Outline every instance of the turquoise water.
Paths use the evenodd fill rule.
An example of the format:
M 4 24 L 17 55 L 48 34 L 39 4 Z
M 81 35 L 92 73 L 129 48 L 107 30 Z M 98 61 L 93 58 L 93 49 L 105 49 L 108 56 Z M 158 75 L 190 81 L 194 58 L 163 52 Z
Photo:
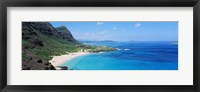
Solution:
M 86 44 L 98 46 L 109 46 L 119 49 L 115 51 L 114 51 L 99 53 L 90 54 L 78 57 L 71 60 L 63 65 L 69 67 L 69 69 L 74 70 L 178 70 L 178 45 L 171 42 L 98 42 L 94 41 L 92 42 L 88 42 L 84 44 Z

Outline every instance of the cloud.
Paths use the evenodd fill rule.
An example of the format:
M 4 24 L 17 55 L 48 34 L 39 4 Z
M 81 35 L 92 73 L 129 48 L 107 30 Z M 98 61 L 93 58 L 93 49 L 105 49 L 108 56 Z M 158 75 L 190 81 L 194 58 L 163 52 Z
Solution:
M 106 31 L 101 31 L 103 32 L 99 32 L 98 34 L 103 35 L 107 33 Z
M 79 35 L 79 33 L 75 32 L 70 32 L 74 35 Z
M 94 37 L 96 35 L 93 33 L 84 33 L 83 36 L 88 37 Z
M 100 31 L 102 32 L 95 33 L 91 33 L 87 32 L 83 34 L 83 37 L 93 37 L 97 38 L 103 36 L 108 32 L 104 31 Z
M 141 25 L 140 23 L 137 23 L 133 26 L 138 27 L 142 26 Z
M 83 39 L 96 40 L 103 40 L 108 38 L 107 33 L 109 32 L 105 31 L 100 31 L 102 32 L 92 33 L 88 32 L 82 34 L 84 35 L 79 35 L 79 39 Z
M 117 27 L 113 27 L 113 30 L 117 30 Z
M 79 35 L 79 33 L 75 33 L 75 35 Z
M 105 23 L 102 22 L 97 22 L 97 25 L 101 25 Z

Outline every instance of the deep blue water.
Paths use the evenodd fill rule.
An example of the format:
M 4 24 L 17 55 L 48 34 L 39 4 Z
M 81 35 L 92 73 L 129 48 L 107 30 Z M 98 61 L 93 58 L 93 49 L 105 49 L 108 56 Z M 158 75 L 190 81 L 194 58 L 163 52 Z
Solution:
M 86 44 L 98 46 L 110 46 L 116 48 L 118 48 L 118 50 L 114 51 L 99 53 L 91 54 L 82 56 L 75 58 L 68 62 L 63 65 L 66 66 L 70 68 L 70 69 L 81 70 L 178 70 L 178 44 L 174 44 L 173 42 L 97 42 L 93 41 L 93 42 L 84 43 Z

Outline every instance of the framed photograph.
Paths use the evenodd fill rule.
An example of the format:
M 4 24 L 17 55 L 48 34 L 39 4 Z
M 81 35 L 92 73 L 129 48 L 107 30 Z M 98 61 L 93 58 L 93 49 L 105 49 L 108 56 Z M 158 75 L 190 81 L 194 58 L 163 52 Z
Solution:
M 7 91 L 17 92 L 45 91 L 71 91 L 75 92 L 86 91 L 105 91 L 158 92 L 162 91 L 167 92 L 199 92 L 199 60 L 198 55 L 199 51 L 199 15 L 200 5 L 199 0 L 171 0 L 167 1 L 163 0 L 117 0 L 113 1 L 107 0 L 99 0 L 95 1 L 89 0 L 32 0 L 28 1 L 20 0 L 8 0 L 1 2 L 1 33 L 1 40 L 0 71 L 1 75 L 0 86 L 2 92 Z

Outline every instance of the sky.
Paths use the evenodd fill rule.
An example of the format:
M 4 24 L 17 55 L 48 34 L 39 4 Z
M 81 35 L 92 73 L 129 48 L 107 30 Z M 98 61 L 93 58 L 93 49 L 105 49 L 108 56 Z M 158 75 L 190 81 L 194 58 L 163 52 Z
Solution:
M 50 22 L 54 27 L 65 26 L 66 26 L 69 31 L 71 32 L 75 39 L 80 40 L 90 40 L 94 41 L 96 40 L 100 41 L 104 40 L 123 41 L 178 41 L 178 22 Z

